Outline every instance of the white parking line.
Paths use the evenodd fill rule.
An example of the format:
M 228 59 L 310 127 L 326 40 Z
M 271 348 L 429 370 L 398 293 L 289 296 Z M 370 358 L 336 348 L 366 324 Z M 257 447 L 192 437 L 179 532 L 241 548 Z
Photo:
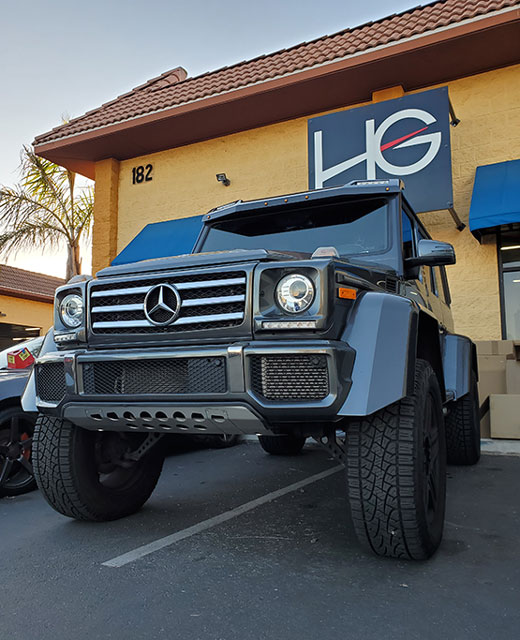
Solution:
M 119 568 L 163 548 L 230 520 L 278 498 L 334 474 L 344 468 L 339 465 L 295 483 L 267 494 L 228 511 L 203 521 L 197 524 L 139 547 L 133 550 L 102 563 L 102 566 Z

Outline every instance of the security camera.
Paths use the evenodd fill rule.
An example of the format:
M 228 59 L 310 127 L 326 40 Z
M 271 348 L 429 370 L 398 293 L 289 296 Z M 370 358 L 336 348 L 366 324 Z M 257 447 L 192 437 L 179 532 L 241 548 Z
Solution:
M 230 185 L 230 181 L 227 177 L 225 173 L 217 173 L 216 176 L 217 181 L 221 183 L 225 186 L 229 186 Z

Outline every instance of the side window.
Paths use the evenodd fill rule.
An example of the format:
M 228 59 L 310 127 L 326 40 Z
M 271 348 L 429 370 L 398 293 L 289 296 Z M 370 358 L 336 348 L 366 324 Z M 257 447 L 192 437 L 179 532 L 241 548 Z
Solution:
M 451 295 L 449 289 L 448 281 L 446 272 L 446 268 L 443 266 L 439 268 L 441 279 L 442 285 L 443 299 L 446 304 L 450 307 L 451 301 Z
M 409 258 L 415 256 L 414 247 L 414 236 L 413 223 L 405 211 L 402 211 L 402 231 L 403 253 L 403 259 Z
M 433 268 L 429 266 L 430 275 L 430 279 L 431 289 L 432 293 L 438 297 L 439 296 L 439 292 L 438 281 L 436 270 L 438 267 Z
M 419 279 L 421 283 L 427 284 L 429 283 L 428 276 L 428 271 L 429 267 L 422 267 L 419 272 Z M 416 240 L 417 244 L 421 239 L 427 239 L 427 237 L 418 225 L 416 228 Z M 423 271 L 425 277 L 423 277 Z
M 419 226 L 418 225 L 416 229 L 417 233 L 417 242 L 422 239 L 428 239 L 427 236 Z

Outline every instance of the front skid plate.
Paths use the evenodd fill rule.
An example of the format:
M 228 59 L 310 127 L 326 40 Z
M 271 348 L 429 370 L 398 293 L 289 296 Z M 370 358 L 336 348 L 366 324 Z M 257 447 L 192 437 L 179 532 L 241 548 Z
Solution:
M 246 406 L 236 405 L 178 405 L 174 406 L 157 404 L 117 404 L 107 403 L 89 407 L 78 404 L 70 404 L 64 407 L 63 417 L 76 425 L 92 430 L 133 431 L 154 431 L 162 433 L 215 434 L 268 434 L 273 433 L 265 427 L 261 419 Z

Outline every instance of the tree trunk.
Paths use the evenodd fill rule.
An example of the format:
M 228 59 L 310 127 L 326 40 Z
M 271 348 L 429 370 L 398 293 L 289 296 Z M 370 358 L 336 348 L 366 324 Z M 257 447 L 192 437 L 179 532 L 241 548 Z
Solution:
M 68 246 L 68 251 L 66 271 L 66 279 L 67 281 L 74 276 L 81 274 L 81 262 L 79 245 L 75 244 Z

